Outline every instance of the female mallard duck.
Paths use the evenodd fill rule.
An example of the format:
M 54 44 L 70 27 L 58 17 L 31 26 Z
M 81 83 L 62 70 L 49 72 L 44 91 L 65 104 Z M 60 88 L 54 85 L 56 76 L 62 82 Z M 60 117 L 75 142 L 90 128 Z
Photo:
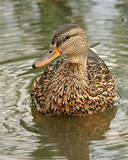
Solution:
M 62 57 L 58 59 L 53 62 L 45 69 L 43 74 L 38 78 L 34 82 L 34 83 L 31 95 L 32 99 L 32 104 L 36 109 L 38 111 L 50 116 L 71 116 L 69 115 L 77 116 L 84 116 L 88 114 L 92 114 L 101 111 L 103 111 L 114 104 L 117 98 L 117 90 L 114 78 L 105 64 L 96 53 L 91 50 L 88 46 L 87 38 L 83 29 L 79 26 L 75 24 L 67 24 L 60 27 L 54 34 L 50 47 L 45 55 L 33 64 L 33 68 L 41 67 L 47 64 L 57 57 L 61 55 L 66 55 L 66 57 Z

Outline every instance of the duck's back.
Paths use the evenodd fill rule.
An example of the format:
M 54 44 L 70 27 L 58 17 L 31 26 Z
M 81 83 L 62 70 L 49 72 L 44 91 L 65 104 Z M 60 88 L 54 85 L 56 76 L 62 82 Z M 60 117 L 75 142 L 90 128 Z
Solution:
M 82 76 L 79 70 L 79 65 L 70 63 L 67 58 L 64 57 L 54 61 L 47 67 L 42 75 L 34 81 L 33 89 L 31 94 L 32 100 L 32 105 L 39 111 L 43 113 L 51 116 L 58 115 L 72 115 L 83 116 L 87 114 L 92 114 L 103 110 L 111 106 L 115 103 L 117 95 L 117 91 L 114 78 L 105 64 L 103 60 L 95 53 L 89 48 L 87 66 L 87 74 L 86 78 Z

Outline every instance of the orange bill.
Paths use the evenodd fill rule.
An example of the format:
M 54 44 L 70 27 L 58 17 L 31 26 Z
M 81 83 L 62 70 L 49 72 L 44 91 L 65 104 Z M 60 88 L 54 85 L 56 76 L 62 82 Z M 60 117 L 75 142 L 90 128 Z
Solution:
M 44 55 L 35 62 L 32 66 L 33 68 L 37 68 L 42 67 L 49 63 L 56 58 L 62 54 L 58 51 L 58 50 L 56 46 L 50 46 L 50 47 Z

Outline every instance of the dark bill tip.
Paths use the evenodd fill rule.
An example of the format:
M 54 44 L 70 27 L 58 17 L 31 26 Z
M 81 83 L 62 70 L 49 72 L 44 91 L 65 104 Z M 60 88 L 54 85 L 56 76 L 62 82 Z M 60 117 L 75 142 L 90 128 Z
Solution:
M 36 66 L 34 63 L 32 66 L 35 70 Z

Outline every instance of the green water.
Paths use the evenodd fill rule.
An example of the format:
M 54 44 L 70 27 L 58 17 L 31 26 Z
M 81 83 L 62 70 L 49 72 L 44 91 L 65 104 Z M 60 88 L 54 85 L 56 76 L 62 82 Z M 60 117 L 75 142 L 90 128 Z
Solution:
M 39 160 L 43 159 L 47 160 L 51 159 L 78 160 L 128 160 L 128 0 L 122 0 L 53 0 L 1 0 L 0 3 L 0 160 Z M 35 60 L 43 54 L 49 46 L 52 34 L 59 26 L 66 23 L 77 23 L 85 30 L 90 44 L 97 42 L 102 42 L 99 46 L 96 47 L 97 52 L 106 63 L 115 77 L 117 84 L 119 97 L 120 97 L 118 106 L 99 114 L 83 118 L 70 118 L 59 117 L 50 118 L 42 117 L 30 109 L 30 94 L 33 81 L 43 72 L 42 69 L 33 70 L 31 66 Z

